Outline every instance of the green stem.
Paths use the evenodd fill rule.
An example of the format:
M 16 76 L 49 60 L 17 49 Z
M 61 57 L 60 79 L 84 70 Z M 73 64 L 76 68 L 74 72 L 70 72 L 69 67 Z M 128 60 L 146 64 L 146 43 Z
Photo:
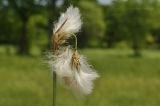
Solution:
M 52 76 L 53 77 L 53 81 L 52 82 L 54 83 L 52 85 L 53 86 L 53 91 L 52 92 L 53 92 L 53 106 L 56 106 L 56 83 L 57 83 L 56 79 L 58 79 L 56 78 L 57 76 L 55 71 L 53 71 L 53 76 Z M 53 47 L 53 53 L 56 51 L 56 48 L 54 48 L 55 45 L 54 45 L 54 43 L 52 42 L 52 45 L 54 45 Z M 53 39 L 53 36 L 52 39 Z M 52 41 L 53 41 L 53 40 Z
M 56 106 L 56 74 L 57 73 L 53 72 L 53 106 Z

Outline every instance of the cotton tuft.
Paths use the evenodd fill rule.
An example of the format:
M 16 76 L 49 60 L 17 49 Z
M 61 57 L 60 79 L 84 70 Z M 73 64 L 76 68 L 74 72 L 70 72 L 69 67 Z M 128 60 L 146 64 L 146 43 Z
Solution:
M 81 63 L 79 70 L 73 69 L 71 66 L 71 59 L 74 51 L 68 48 L 67 49 L 63 49 L 59 51 L 57 56 L 52 56 L 50 57 L 55 57 L 53 61 L 53 59 L 50 59 L 49 63 L 52 70 L 56 72 L 58 79 L 59 82 L 69 89 L 73 91 L 74 94 L 79 95 L 87 95 L 91 93 L 93 88 L 93 80 L 95 80 L 98 76 L 98 75 L 95 70 L 91 68 L 91 67 L 87 62 L 85 58 L 81 55 L 80 56 L 80 65 Z
M 59 19 L 57 23 L 55 23 L 53 31 L 52 42 L 52 49 L 53 49 L 51 53 L 47 55 L 49 57 L 49 61 L 48 62 L 51 69 L 53 73 L 53 75 L 56 75 L 59 82 L 67 88 L 71 90 L 72 92 L 78 96 L 80 96 L 87 95 L 91 93 L 94 85 L 93 82 L 97 77 L 99 77 L 95 70 L 93 69 L 91 65 L 88 64 L 85 57 L 79 54 L 77 50 L 77 38 L 75 34 L 76 33 L 80 31 L 82 24 L 80 13 L 78 8 L 74 7 L 71 5 L 65 12 L 61 14 Z M 75 40 L 75 42 L 74 49 L 64 46 L 62 48 L 62 44 L 66 42 L 67 39 L 71 37 L 72 36 L 74 36 Z
M 74 7 L 71 5 L 67 10 L 66 12 L 61 14 L 59 19 L 57 23 L 55 25 L 53 31 L 54 35 L 56 33 L 62 34 L 66 34 L 64 35 L 67 39 L 68 38 L 72 36 L 71 33 L 75 33 L 79 32 L 79 31 L 81 28 L 82 23 L 80 13 L 78 8 Z

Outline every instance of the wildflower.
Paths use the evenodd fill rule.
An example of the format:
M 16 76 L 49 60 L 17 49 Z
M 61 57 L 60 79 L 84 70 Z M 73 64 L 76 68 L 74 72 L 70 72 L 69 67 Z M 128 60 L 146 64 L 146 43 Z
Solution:
M 62 13 L 58 21 L 58 23 L 56 23 L 53 32 L 53 51 L 55 52 L 47 56 L 49 56 L 50 57 L 49 62 L 48 62 L 52 71 L 52 72 L 56 73 L 57 79 L 58 77 L 59 82 L 69 89 L 70 89 L 76 94 L 82 95 L 86 95 L 91 93 L 93 88 L 93 80 L 95 80 L 98 76 L 98 75 L 94 69 L 87 63 L 86 58 L 78 53 L 77 48 L 77 38 L 75 34 L 73 33 L 77 33 L 80 29 L 82 24 L 80 17 L 79 9 L 72 6 L 70 6 L 65 13 Z M 76 37 L 75 38 L 75 49 L 72 49 L 68 47 L 63 47 L 62 49 L 61 45 L 66 42 L 67 39 L 71 37 L 72 36 Z

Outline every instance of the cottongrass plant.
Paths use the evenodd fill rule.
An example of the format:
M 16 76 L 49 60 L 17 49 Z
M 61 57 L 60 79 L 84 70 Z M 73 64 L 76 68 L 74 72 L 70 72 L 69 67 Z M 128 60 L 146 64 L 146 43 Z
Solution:
M 71 6 L 70 6 L 65 13 L 62 13 L 58 21 L 54 26 L 52 40 L 53 47 L 52 51 L 54 51 L 47 56 L 50 57 L 48 62 L 51 69 L 53 73 L 53 106 L 55 106 L 56 92 L 56 79 L 67 88 L 71 90 L 75 94 L 80 96 L 87 95 L 91 93 L 93 88 L 93 80 L 95 80 L 98 76 L 98 75 L 94 69 L 87 63 L 86 58 L 82 55 L 79 54 L 77 50 L 77 38 L 75 34 L 76 33 L 80 31 L 82 24 L 80 13 L 78 8 Z M 75 39 L 75 47 L 74 49 L 68 46 L 63 46 L 61 45 L 67 42 L 65 41 L 72 37 L 76 38 Z

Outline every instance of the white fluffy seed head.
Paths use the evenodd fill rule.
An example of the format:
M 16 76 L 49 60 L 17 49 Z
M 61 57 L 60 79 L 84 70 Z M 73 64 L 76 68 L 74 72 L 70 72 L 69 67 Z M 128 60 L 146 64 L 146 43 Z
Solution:
M 81 28 L 82 23 L 80 13 L 78 8 L 74 7 L 71 5 L 67 10 L 66 12 L 61 14 L 59 19 L 57 23 L 54 25 L 53 34 L 57 33 L 62 34 L 64 34 L 65 38 L 68 38 L 72 36 L 70 33 L 77 33 Z
M 91 68 L 91 67 L 87 62 L 85 58 L 81 55 L 80 56 L 80 65 L 81 63 L 79 70 L 76 70 L 76 68 L 73 69 L 71 66 L 71 59 L 74 52 L 70 49 L 66 48 L 68 49 L 64 49 L 60 50 L 58 55 L 56 56 L 51 56 L 51 57 L 55 57 L 53 61 L 53 58 L 50 59 L 49 62 L 50 66 L 53 72 L 54 71 L 55 71 L 61 84 L 65 85 L 67 88 L 72 90 L 75 94 L 82 95 L 87 95 L 91 93 L 93 88 L 93 80 L 95 80 L 98 76 L 98 75 L 95 70 Z

